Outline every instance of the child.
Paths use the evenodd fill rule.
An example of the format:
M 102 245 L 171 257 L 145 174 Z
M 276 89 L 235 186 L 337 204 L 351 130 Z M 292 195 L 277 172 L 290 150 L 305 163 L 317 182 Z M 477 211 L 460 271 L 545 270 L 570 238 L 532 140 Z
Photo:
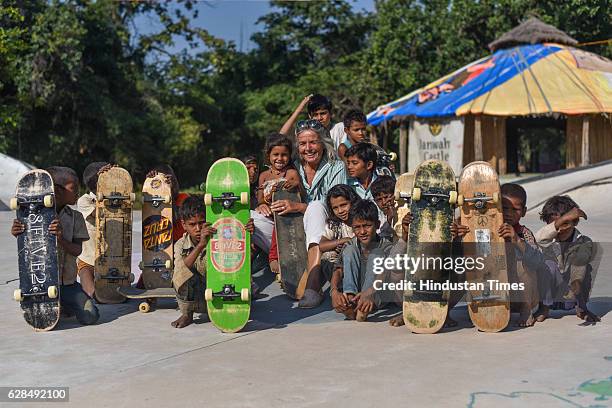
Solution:
M 344 123 L 344 131 L 348 137 L 337 147 L 339 157 L 346 162 L 345 154 L 348 149 L 357 144 L 362 142 L 366 142 L 367 124 L 367 120 L 365 114 L 359 110 L 351 110 L 345 115 L 343 123 Z
M 83 172 L 83 182 L 89 192 L 82 195 L 77 201 L 77 210 L 83 215 L 90 240 L 83 241 L 81 254 L 77 257 L 77 272 L 80 279 L 80 284 L 89 297 L 94 298 L 94 273 L 95 255 L 96 217 L 95 213 L 96 207 L 96 201 L 97 183 L 99 175 L 111 168 L 111 165 L 105 162 L 95 162 L 88 165 Z
M 377 206 L 371 201 L 367 200 L 360 200 L 351 207 L 349 218 L 353 232 L 355 235 L 342 251 L 341 257 L 337 262 L 331 281 L 331 287 L 332 305 L 337 312 L 342 313 L 350 320 L 366 321 L 368 315 L 382 305 L 380 297 L 374 290 L 373 285 L 376 276 L 373 272 L 372 263 L 374 258 L 387 256 L 391 248 L 391 242 L 379 236 L 376 232 L 380 225 Z
M 170 324 L 176 328 L 183 328 L 193 323 L 193 313 L 206 313 L 206 305 L 204 301 L 206 263 L 206 256 L 205 252 L 208 242 L 216 231 L 210 224 L 205 222 L 205 206 L 201 197 L 193 195 L 187 198 L 180 209 L 180 217 L 182 226 L 185 231 L 183 235 L 176 243 L 174 249 L 174 271 L 172 279 L 181 316 Z M 252 218 L 244 227 L 252 234 L 254 229 Z
M 99 312 L 93 301 L 83 290 L 80 284 L 76 281 L 77 275 L 77 257 L 82 253 L 82 243 L 89 239 L 85 221 L 81 213 L 72 209 L 68 206 L 76 203 L 79 186 L 79 179 L 74 170 L 66 167 L 53 166 L 47 169 L 54 181 L 55 203 L 58 216 L 49 226 L 49 232 L 57 238 L 60 280 L 60 301 L 61 307 L 68 315 L 75 314 L 78 321 L 85 326 L 96 323 L 99 318 Z M 25 231 L 25 225 L 15 219 L 10 233 L 17 236 Z
M 586 215 L 569 196 L 554 196 L 546 202 L 540 214 L 541 220 L 548 224 L 536 233 L 535 237 L 544 250 L 545 256 L 557 263 L 559 276 L 554 287 L 555 294 L 565 301 L 575 302 L 576 316 L 588 322 L 599 322 L 601 318 L 588 310 L 587 305 L 592 283 L 592 269 L 591 262 L 594 256 L 594 246 L 592 240 L 587 236 L 581 234 L 576 227 L 580 218 L 588 219 Z
M 259 176 L 259 168 L 257 158 L 253 155 L 247 155 L 242 158 L 242 161 L 245 165 L 247 169 L 249 175 L 250 193 L 250 205 L 252 211 L 258 206 L 257 202 L 257 198 L 258 184 L 257 184 Z
M 398 239 L 398 237 L 393 227 L 397 220 L 397 213 L 395 197 L 395 182 L 391 176 L 383 175 L 376 178 L 370 188 L 374 200 L 377 205 L 382 216 L 381 222 L 380 235 L 394 242 Z
M 349 213 L 351 209 L 360 199 L 353 189 L 346 185 L 340 184 L 331 188 L 328 193 L 326 199 L 326 203 L 329 214 L 325 231 L 322 236 L 320 241 L 319 248 L 322 254 L 321 260 L 331 263 L 332 265 L 336 263 L 343 248 L 354 236 L 353 231 L 349 223 Z
M 348 176 L 347 184 L 354 188 L 357 193 L 362 199 L 374 200 L 370 189 L 372 182 L 376 179 L 375 168 L 377 160 L 377 153 L 374 147 L 368 143 L 358 143 L 345 151 L 345 159 Z
M 258 203 L 257 212 L 267 217 L 272 217 L 272 212 L 269 206 L 272 201 L 272 193 L 280 188 L 287 190 L 295 190 L 299 191 L 301 184 L 299 173 L 291 164 L 292 150 L 292 142 L 286 137 L 279 134 L 273 134 L 267 139 L 265 150 L 265 158 L 270 168 L 259 175 L 259 186 L 257 196 Z

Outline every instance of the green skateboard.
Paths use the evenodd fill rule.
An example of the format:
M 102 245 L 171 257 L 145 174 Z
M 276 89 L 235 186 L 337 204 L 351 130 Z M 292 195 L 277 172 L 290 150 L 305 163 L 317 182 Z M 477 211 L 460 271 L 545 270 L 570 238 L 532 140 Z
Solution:
M 206 222 L 210 223 L 217 231 L 211 238 L 207 246 L 207 262 L 205 298 L 210 319 L 215 326 L 224 332 L 237 332 L 245 326 L 249 318 L 250 310 L 251 271 L 250 266 L 250 235 L 244 228 L 250 217 L 249 196 L 249 181 L 247 169 L 241 161 L 231 158 L 224 158 L 214 162 L 207 174 L 205 199 L 206 211 Z

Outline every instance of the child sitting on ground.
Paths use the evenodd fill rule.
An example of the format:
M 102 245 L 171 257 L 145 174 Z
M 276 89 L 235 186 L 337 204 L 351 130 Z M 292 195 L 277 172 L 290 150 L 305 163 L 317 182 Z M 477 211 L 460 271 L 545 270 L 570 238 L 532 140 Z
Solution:
M 55 196 L 55 205 L 59 216 L 49 225 L 49 233 L 57 237 L 57 244 L 59 264 L 60 284 L 60 306 L 67 315 L 74 314 L 79 322 L 84 325 L 95 324 L 99 318 L 99 312 L 92 299 L 83 290 L 80 284 L 76 281 L 77 275 L 77 257 L 82 253 L 82 243 L 90 238 L 88 234 L 84 219 L 81 213 L 71 208 L 76 202 L 79 189 L 79 177 L 73 169 L 65 167 L 54 166 L 47 169 L 53 180 Z M 16 237 L 25 231 L 25 225 L 15 218 L 10 232 Z
M 395 242 L 398 238 L 398 237 L 393 227 L 397 221 L 397 211 L 395 197 L 395 182 L 391 176 L 383 175 L 377 177 L 375 181 L 372 184 L 370 189 L 374 200 L 379 209 L 379 216 L 382 215 L 381 220 L 380 235 Z
M 292 153 L 292 143 L 287 137 L 280 134 L 273 134 L 267 139 L 265 150 L 265 156 L 269 169 L 261 173 L 259 177 L 259 184 L 257 196 L 258 203 L 257 212 L 267 217 L 271 217 L 272 213 L 270 206 L 272 199 L 272 193 L 281 189 L 292 191 L 300 191 L 301 184 L 300 177 L 298 172 L 291 163 Z
M 349 223 L 349 214 L 351 209 L 360 199 L 358 195 L 348 185 L 340 184 L 331 188 L 328 193 L 326 199 L 326 203 L 329 214 L 325 230 L 320 241 L 319 248 L 322 254 L 321 259 L 322 262 L 329 262 L 332 266 L 336 263 L 343 248 L 354 236 L 353 231 Z
M 543 248 L 543 252 L 547 258 L 556 262 L 558 266 L 558 275 L 553 286 L 553 290 L 557 299 L 562 298 L 565 303 L 575 304 L 576 316 L 588 322 L 595 322 L 600 321 L 600 317 L 588 310 L 587 305 L 592 284 L 592 262 L 595 250 L 592 240 L 587 236 L 580 233 L 576 227 L 581 217 L 586 220 L 587 216 L 569 196 L 553 196 L 544 205 L 540 217 L 547 225 L 539 230 L 534 237 Z M 548 310 L 542 311 L 547 314 Z
M 346 162 L 345 154 L 348 149 L 357 144 L 362 142 L 366 142 L 367 128 L 367 120 L 365 114 L 359 110 L 350 110 L 345 116 L 343 121 L 344 125 L 344 130 L 347 136 L 346 138 L 337 148 L 339 157 Z
M 174 271 L 172 279 L 173 286 L 176 291 L 176 296 L 181 316 L 170 324 L 176 328 L 183 328 L 193 323 L 193 313 L 206 313 L 206 304 L 204 300 L 204 294 L 206 287 L 206 247 L 211 237 L 216 233 L 216 229 L 205 221 L 206 209 L 202 197 L 194 195 L 186 199 L 180 209 L 181 224 L 185 231 L 182 237 L 176 243 L 174 249 Z M 244 228 L 249 232 L 253 234 L 254 226 L 251 218 Z

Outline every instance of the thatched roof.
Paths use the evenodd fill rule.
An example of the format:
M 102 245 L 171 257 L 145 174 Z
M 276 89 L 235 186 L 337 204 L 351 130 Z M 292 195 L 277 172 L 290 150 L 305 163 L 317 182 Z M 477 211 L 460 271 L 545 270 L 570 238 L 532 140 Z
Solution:
M 508 48 L 524 44 L 533 44 L 549 42 L 565 45 L 575 46 L 577 41 L 562 31 L 551 25 L 546 24 L 533 16 L 523 23 L 502 35 L 501 37 L 489 44 L 489 49 L 493 52 L 500 49 Z

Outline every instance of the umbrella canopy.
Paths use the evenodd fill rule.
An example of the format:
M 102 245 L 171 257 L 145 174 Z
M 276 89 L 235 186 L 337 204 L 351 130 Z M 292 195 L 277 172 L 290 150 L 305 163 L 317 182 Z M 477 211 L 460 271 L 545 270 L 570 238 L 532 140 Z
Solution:
M 518 116 L 557 113 L 571 115 L 612 112 L 612 61 L 592 53 L 556 43 L 522 45 L 499 49 L 489 56 L 474 62 L 445 77 L 390 103 L 381 106 L 368 115 L 368 123 L 375 125 L 396 118 L 406 117 L 427 118 L 481 114 L 501 116 Z

